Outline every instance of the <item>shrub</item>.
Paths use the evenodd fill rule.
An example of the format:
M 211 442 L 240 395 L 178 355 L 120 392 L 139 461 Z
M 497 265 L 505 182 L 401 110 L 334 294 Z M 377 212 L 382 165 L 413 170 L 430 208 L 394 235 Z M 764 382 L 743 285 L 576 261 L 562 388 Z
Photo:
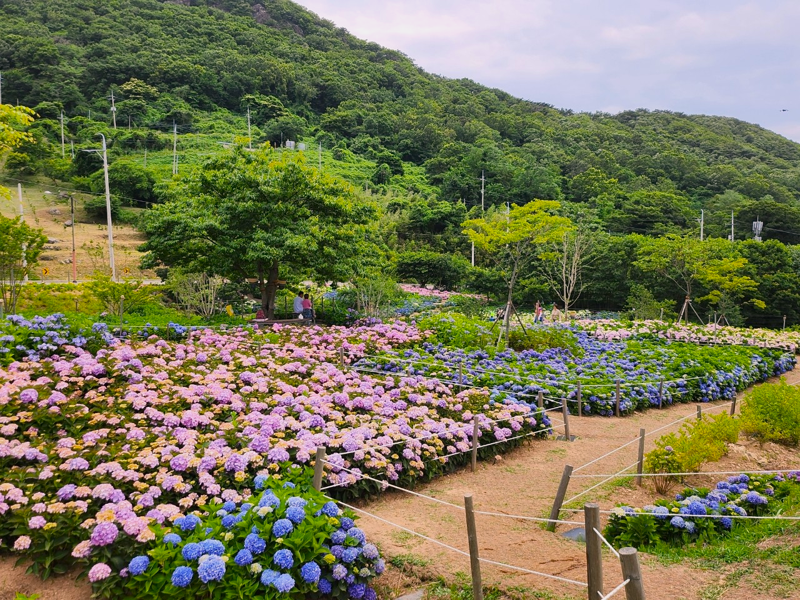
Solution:
M 400 254 L 397 259 L 396 270 L 399 279 L 407 281 L 413 280 L 423 285 L 431 284 L 439 288 L 451 289 L 460 285 L 465 278 L 469 265 L 468 261 L 459 255 L 443 254 L 425 251 L 418 252 L 405 252 Z
M 696 472 L 703 463 L 717 461 L 727 454 L 727 445 L 738 440 L 739 422 L 734 418 L 724 413 L 711 417 L 706 416 L 696 421 L 685 423 L 678 432 L 663 436 L 656 441 L 656 448 L 645 456 L 645 467 L 648 473 L 665 473 Z M 682 477 L 666 475 L 662 477 L 656 477 L 654 482 L 657 492 L 664 494 Z
M 107 209 L 106 200 L 104 195 L 98 195 L 87 198 L 84 202 L 84 209 L 89 216 L 94 219 L 105 222 L 107 218 Z M 117 220 L 121 214 L 121 203 L 118 197 L 112 195 L 110 204 L 111 208 L 111 213 L 112 219 Z
M 509 345 L 516 351 L 531 350 L 542 352 L 551 348 L 561 348 L 569 350 L 574 356 L 581 356 L 583 352 L 576 336 L 571 330 L 561 327 L 528 327 L 524 329 L 511 329 L 509 336 Z
M 498 329 L 491 330 L 489 323 L 482 319 L 469 317 L 459 313 L 451 312 L 450 313 L 433 315 L 423 318 L 418 324 L 421 330 L 432 330 L 434 333 L 430 341 L 435 342 L 465 350 L 470 349 L 483 349 L 493 346 L 499 333 Z
M 130 313 L 139 310 L 152 301 L 158 292 L 154 287 L 145 285 L 141 281 L 115 282 L 109 276 L 97 273 L 87 285 L 92 294 L 103 306 L 107 312 L 117 315 L 122 311 Z
M 754 388 L 747 393 L 743 402 L 741 411 L 742 432 L 751 435 L 763 443 L 769 441 L 796 447 L 800 441 L 800 388 L 790 385 L 782 378 L 779 383 L 767 384 Z

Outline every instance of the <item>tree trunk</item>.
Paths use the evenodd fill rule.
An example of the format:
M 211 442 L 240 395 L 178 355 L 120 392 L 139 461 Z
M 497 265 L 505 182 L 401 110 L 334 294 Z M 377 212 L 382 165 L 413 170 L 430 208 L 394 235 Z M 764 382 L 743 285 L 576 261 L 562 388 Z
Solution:
M 267 288 L 264 276 L 264 271 L 263 264 L 259 261 L 257 264 L 258 283 L 261 297 L 261 309 L 268 318 L 273 318 L 273 316 L 268 313 L 268 299 Z

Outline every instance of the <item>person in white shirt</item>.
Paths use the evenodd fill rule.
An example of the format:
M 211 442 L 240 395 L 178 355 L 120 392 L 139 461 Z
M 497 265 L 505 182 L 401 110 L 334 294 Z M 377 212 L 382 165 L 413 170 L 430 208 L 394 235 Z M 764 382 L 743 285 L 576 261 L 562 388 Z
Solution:
M 295 296 L 293 303 L 293 308 L 294 318 L 298 318 L 298 319 L 303 317 L 303 301 L 304 297 L 302 291 L 299 291 L 297 296 Z

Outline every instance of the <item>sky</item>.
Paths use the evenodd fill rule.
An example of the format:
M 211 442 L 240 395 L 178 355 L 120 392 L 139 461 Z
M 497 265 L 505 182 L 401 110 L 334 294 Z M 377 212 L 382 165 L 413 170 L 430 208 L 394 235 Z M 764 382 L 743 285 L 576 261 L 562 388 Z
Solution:
M 602 111 L 612 113 L 635 108 L 662 109 L 686 113 L 729 116 L 755 123 L 800 142 L 800 44 L 797 40 L 800 11 L 799 0 L 383 0 L 295 0 L 300 4 L 358 37 L 404 53 L 426 71 L 452 78 L 466 78 L 506 91 L 518 97 L 576 111 Z

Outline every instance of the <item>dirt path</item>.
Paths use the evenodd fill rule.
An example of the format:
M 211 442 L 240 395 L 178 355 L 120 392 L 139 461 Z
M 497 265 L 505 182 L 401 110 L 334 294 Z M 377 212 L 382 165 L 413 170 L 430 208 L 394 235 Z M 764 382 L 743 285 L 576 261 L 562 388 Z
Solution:
M 651 431 L 684 416 L 696 414 L 696 404 L 684 404 L 659 410 L 651 410 L 623 418 L 571 417 L 571 429 L 576 441 L 536 440 L 495 461 L 479 463 L 477 473 L 458 472 L 417 488 L 416 492 L 463 506 L 464 495 L 472 493 L 476 510 L 526 516 L 547 517 L 565 464 L 578 467 L 637 437 L 641 428 Z M 586 581 L 584 546 L 559 535 L 576 525 L 560 525 L 555 534 L 543 530 L 538 523 L 510 518 L 477 515 L 477 524 L 481 557 L 578 581 Z M 462 550 L 468 549 L 463 511 L 400 492 L 390 492 L 363 507 L 372 514 Z M 387 559 L 405 556 L 409 562 L 429 561 L 427 574 L 451 579 L 456 573 L 469 573 L 469 559 L 364 515 L 358 522 L 370 539 L 378 543 Z M 721 573 L 693 569 L 681 564 L 666 567 L 643 556 L 643 576 L 648 600 L 699 600 L 700 591 L 724 577 Z M 16 592 L 41 594 L 40 600 L 89 600 L 92 592 L 85 582 L 78 584 L 64 578 L 43 582 L 13 566 L 15 557 L 0 558 L 0 600 L 13 599 Z M 483 583 L 528 590 L 548 590 L 564 598 L 586 598 L 586 589 L 501 567 L 483 566 Z M 714 469 L 781 468 L 799 463 L 796 453 L 778 449 L 770 457 L 753 457 L 742 443 Z M 622 501 L 641 506 L 656 497 L 648 485 L 642 489 L 601 487 L 580 499 L 579 503 L 595 500 L 607 509 Z M 636 461 L 637 443 L 585 469 L 581 473 L 613 473 Z M 608 551 L 603 559 L 607 592 L 621 582 L 618 560 Z M 390 588 L 401 589 L 415 582 L 390 569 L 384 579 Z M 578 479 L 571 481 L 568 498 L 593 485 L 598 480 Z M 582 513 L 562 512 L 561 519 L 582 522 Z M 800 369 L 785 375 L 790 383 L 800 383 Z M 716 415 L 726 409 L 712 407 L 726 403 L 710 403 L 702 406 Z M 721 595 L 724 600 L 745 600 L 745 596 Z M 660 433 L 647 439 L 646 450 L 650 449 Z M 769 597 L 756 594 L 747 594 L 747 600 Z M 800 599 L 800 593 L 783 597 Z M 679 428 L 677 424 L 663 433 Z
M 696 404 L 683 404 L 660 410 L 651 410 L 620 419 L 591 417 L 571 419 L 572 434 L 579 437 L 571 443 L 554 440 L 537 440 L 491 463 L 480 463 L 475 474 L 465 471 L 441 478 L 414 491 L 462 506 L 465 494 L 472 494 L 476 510 L 526 516 L 543 517 L 548 516 L 565 463 L 577 467 L 637 437 L 641 428 L 651 431 L 683 416 L 696 414 Z M 586 581 L 584 546 L 563 538 L 560 533 L 582 525 L 582 513 L 562 512 L 562 519 L 580 521 L 581 525 L 559 525 L 556 535 L 545 531 L 535 522 L 490 516 L 477 515 L 480 552 L 483 558 L 580 581 Z M 365 507 L 370 513 L 462 550 L 468 549 L 463 511 L 400 492 L 392 492 Z M 364 516 L 359 523 L 370 539 L 378 541 L 385 555 L 391 557 L 410 554 L 431 561 L 435 573 L 446 577 L 457 572 L 469 572 L 468 558 Z M 682 565 L 660 566 L 644 557 L 643 575 L 648 599 L 657 600 L 697 599 L 701 589 L 719 578 L 719 573 L 692 570 Z M 483 582 L 509 588 L 546 589 L 563 596 L 585 597 L 585 589 L 504 568 L 483 565 Z M 578 502 L 597 501 L 606 509 L 621 501 L 641 506 L 656 497 L 655 492 L 647 485 L 643 490 L 614 489 L 612 499 L 608 487 L 602 487 L 581 498 Z M 732 453 L 726 462 L 730 469 L 749 468 L 786 468 L 787 454 L 793 465 L 799 464 L 796 453 L 786 451 L 764 461 L 749 460 L 746 450 Z M 636 461 L 638 443 L 585 469 L 581 473 L 613 473 Z M 605 561 L 606 591 L 622 581 L 618 560 L 608 551 Z M 568 498 L 600 481 L 592 479 L 573 479 L 567 494 Z M 655 438 L 681 427 L 676 425 L 647 439 L 646 451 L 652 448 Z M 786 374 L 789 383 L 800 383 L 800 369 Z M 716 415 L 728 409 L 712 409 L 722 402 L 702 405 Z

